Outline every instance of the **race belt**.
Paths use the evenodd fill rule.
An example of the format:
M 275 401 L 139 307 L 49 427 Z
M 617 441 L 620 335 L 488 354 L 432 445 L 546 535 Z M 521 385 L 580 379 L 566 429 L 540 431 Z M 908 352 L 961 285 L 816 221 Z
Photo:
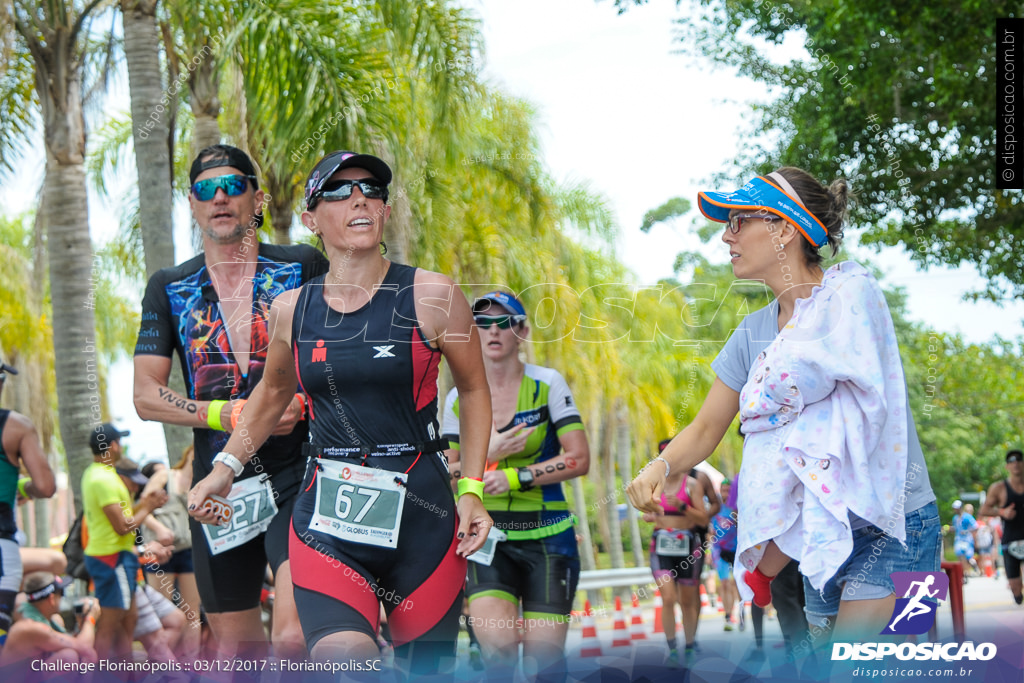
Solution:
M 503 531 L 509 541 L 535 540 L 545 538 L 559 534 L 573 527 L 577 520 L 575 515 L 571 515 L 553 524 L 529 529 L 499 529 Z
M 350 446 L 327 446 L 309 443 L 303 443 L 302 448 L 302 454 L 307 457 L 326 458 L 342 458 L 351 457 L 362 458 L 374 456 L 399 456 L 414 453 L 434 453 L 443 451 L 449 447 L 449 442 L 445 439 L 436 439 L 430 441 L 415 443 L 404 442 L 400 443 Z

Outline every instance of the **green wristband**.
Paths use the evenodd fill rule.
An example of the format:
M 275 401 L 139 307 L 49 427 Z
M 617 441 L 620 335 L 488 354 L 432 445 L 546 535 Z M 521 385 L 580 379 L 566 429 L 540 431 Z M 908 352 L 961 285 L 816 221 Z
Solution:
M 28 477 L 23 477 L 18 480 L 17 489 L 21 496 L 27 499 L 32 499 L 32 497 L 27 491 L 27 486 L 32 480 Z
M 507 468 L 502 470 L 508 480 L 510 491 L 517 491 L 521 489 L 521 486 L 519 478 L 518 470 L 514 468 Z
M 223 406 L 227 404 L 229 401 L 219 400 L 214 400 L 209 403 L 207 419 L 208 426 L 212 429 L 220 431 L 225 431 L 221 423 L 221 413 Z
M 484 492 L 484 483 L 480 480 L 468 477 L 464 477 L 459 479 L 457 487 L 458 498 L 468 493 L 475 495 L 482 501 Z

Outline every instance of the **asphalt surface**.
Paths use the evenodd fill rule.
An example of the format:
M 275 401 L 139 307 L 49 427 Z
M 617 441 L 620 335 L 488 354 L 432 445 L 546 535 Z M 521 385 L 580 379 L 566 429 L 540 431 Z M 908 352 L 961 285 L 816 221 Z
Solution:
M 713 606 L 702 610 L 696 639 L 701 652 L 679 664 L 668 660 L 668 649 L 664 634 L 654 632 L 654 608 L 651 600 L 641 602 L 644 639 L 632 642 L 630 646 L 613 648 L 615 614 L 612 605 L 594 606 L 597 635 L 601 650 L 601 656 L 580 656 L 583 639 L 583 622 L 577 618 L 572 621 L 566 645 L 568 680 L 585 682 L 664 681 L 705 683 L 755 681 L 839 681 L 854 683 L 864 680 L 915 681 L 923 677 L 967 683 L 977 681 L 1024 681 L 1024 607 L 1014 603 L 1005 579 L 978 577 L 969 579 L 964 586 L 966 641 L 998 643 L 1002 669 L 986 668 L 986 663 L 956 662 L 923 674 L 907 675 L 895 666 L 906 663 L 895 660 L 874 665 L 894 667 L 872 673 L 850 662 L 824 664 L 815 669 L 804 659 L 796 666 L 787 659 L 778 619 L 766 616 L 762 649 L 756 649 L 748 606 L 746 613 L 746 630 L 724 631 L 724 615 Z M 937 633 L 936 642 L 954 642 L 953 615 L 948 601 L 940 606 L 936 619 Z M 462 634 L 457 680 L 482 680 L 486 673 L 469 667 L 468 639 Z M 627 629 L 631 619 L 631 606 L 626 604 L 623 610 Z M 918 637 L 918 642 L 930 642 L 929 635 Z M 586 645 L 592 649 L 594 641 L 588 638 Z

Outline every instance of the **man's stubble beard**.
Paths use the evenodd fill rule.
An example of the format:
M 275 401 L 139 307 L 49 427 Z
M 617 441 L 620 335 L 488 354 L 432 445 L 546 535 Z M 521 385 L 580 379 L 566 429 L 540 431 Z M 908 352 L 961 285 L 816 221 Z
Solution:
M 246 234 L 247 227 L 239 222 L 230 233 L 223 235 L 218 235 L 211 226 L 203 230 L 204 235 L 213 242 L 219 244 L 231 244 L 241 242 Z

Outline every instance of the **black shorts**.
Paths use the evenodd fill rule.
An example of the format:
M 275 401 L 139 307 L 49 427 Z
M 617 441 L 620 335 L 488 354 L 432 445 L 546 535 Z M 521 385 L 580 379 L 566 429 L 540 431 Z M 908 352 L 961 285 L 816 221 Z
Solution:
M 705 560 L 703 540 L 695 530 L 687 531 L 656 529 L 652 537 L 649 551 L 651 568 L 654 576 L 659 583 L 671 580 L 683 585 L 691 585 L 695 586 L 699 584 Z M 685 534 L 689 536 L 691 553 L 684 556 L 672 556 L 660 555 L 655 552 L 657 537 L 659 533 Z
M 1013 556 L 1008 549 L 1008 544 L 1004 544 L 1002 547 L 1002 553 L 1005 571 L 1007 579 L 1017 579 L 1021 577 L 1021 560 Z
M 12 624 L 16 598 L 21 586 L 23 575 L 19 546 L 16 541 L 6 538 L 0 538 L 0 647 L 2 647 L 8 630 Z
M 295 502 L 289 550 L 296 605 L 308 649 L 312 649 L 322 637 L 335 633 L 356 631 L 376 639 L 381 605 L 388 615 L 388 627 L 399 657 L 409 659 L 412 670 L 419 673 L 439 670 L 445 658 L 453 662 L 466 573 L 466 560 L 456 555 L 458 522 L 446 464 L 440 454 L 424 454 L 408 473 L 397 546 L 389 548 L 343 540 L 309 528 L 316 497 L 316 460 L 310 460 L 300 493 Z M 414 453 L 396 456 L 370 456 L 364 464 L 368 467 L 404 473 L 418 457 Z M 345 463 L 362 464 L 358 459 L 343 459 Z
M 467 593 L 471 603 L 477 597 L 498 597 L 516 604 L 521 600 L 524 617 L 528 618 L 532 615 L 568 615 L 571 611 L 580 575 L 580 561 L 578 556 L 552 552 L 548 539 L 504 541 L 497 544 L 493 559 L 489 567 L 470 560 L 468 570 Z M 574 530 L 570 528 L 555 536 L 569 534 L 575 544 Z
M 208 543 L 201 524 L 190 517 L 190 528 L 192 539 L 192 562 L 200 598 L 206 613 L 218 613 L 248 610 L 259 606 L 268 561 L 275 573 L 288 558 L 288 534 L 294 501 L 299 490 L 303 461 L 296 459 L 294 467 L 276 473 L 271 481 L 276 495 L 275 499 L 278 510 L 266 532 L 240 546 L 214 555 L 210 554 Z
M 187 548 L 174 552 L 166 564 L 157 564 L 143 563 L 142 568 L 145 573 L 160 574 L 187 574 L 194 573 L 194 568 L 191 548 Z

